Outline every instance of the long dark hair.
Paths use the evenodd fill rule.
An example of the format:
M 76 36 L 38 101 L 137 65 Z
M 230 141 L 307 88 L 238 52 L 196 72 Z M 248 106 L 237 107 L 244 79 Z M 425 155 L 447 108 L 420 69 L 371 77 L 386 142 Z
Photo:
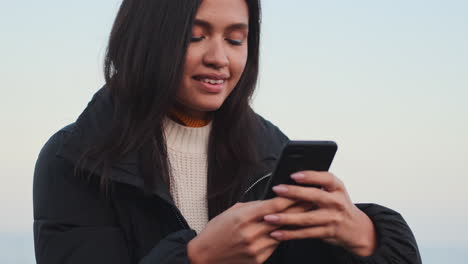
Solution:
M 169 186 L 169 165 L 163 127 L 163 121 L 174 104 L 177 90 L 181 83 L 186 53 L 191 37 L 191 28 L 201 0 L 123 0 L 112 29 L 107 50 L 104 69 L 106 85 L 110 92 L 114 108 L 114 116 L 112 120 L 112 129 L 106 141 L 87 151 L 85 155 L 96 157 L 96 166 L 101 167 L 103 172 L 101 183 L 106 185 L 109 177 L 108 173 L 110 166 L 132 152 L 138 152 L 144 184 L 147 191 L 154 190 L 157 176 Z M 246 0 L 249 10 L 248 58 L 245 69 L 236 87 L 220 108 L 214 114 L 212 130 L 210 135 L 208 161 L 208 202 L 210 219 L 222 212 L 237 201 L 248 178 L 260 161 L 255 147 L 257 118 L 249 104 L 256 85 L 259 63 L 260 19 L 260 0 Z

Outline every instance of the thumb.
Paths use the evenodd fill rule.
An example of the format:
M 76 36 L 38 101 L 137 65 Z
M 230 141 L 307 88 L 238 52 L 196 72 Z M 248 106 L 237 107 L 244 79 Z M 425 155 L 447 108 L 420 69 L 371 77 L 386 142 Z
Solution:
M 244 204 L 246 203 L 240 202 L 237 203 L 230 207 L 232 208 L 235 209 L 233 208 L 238 208 L 246 205 Z
M 244 207 L 250 205 L 252 205 L 257 204 L 263 202 L 259 200 L 255 201 L 247 202 L 238 202 L 231 207 L 232 209 Z

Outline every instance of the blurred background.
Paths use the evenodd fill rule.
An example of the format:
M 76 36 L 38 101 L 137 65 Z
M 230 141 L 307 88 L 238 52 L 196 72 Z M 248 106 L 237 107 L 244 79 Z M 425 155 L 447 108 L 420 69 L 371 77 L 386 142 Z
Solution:
M 337 141 L 340 147 L 331 170 L 344 181 L 354 202 L 375 202 L 399 211 L 414 231 L 425 263 L 465 263 L 468 258 L 468 196 L 466 191 L 468 180 L 468 0 L 398 0 L 388 1 L 360 0 L 356 1 L 264 0 L 261 76 L 258 89 L 253 103 L 255 110 L 280 127 L 292 139 L 328 139 Z M 35 161 L 43 144 L 57 130 L 75 120 L 95 92 L 103 85 L 102 62 L 110 29 L 120 2 L 116 0 L 96 1 L 85 0 L 72 2 L 55 0 L 35 1 L 0 1 L 0 100 L 0 178 L 0 263 L 35 264 L 32 231 L 32 180 Z

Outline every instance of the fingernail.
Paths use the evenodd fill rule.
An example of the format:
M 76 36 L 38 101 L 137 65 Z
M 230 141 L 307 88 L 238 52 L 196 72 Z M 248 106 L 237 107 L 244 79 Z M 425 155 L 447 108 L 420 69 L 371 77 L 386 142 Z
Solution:
M 278 231 L 274 231 L 276 232 L 272 232 L 270 235 L 273 237 L 278 238 L 282 237 L 283 233 Z
M 284 193 L 288 191 L 288 188 L 284 186 L 280 185 L 277 186 L 274 186 L 273 189 L 276 193 L 277 192 Z
M 291 175 L 291 179 L 292 178 L 296 180 L 300 180 L 305 178 L 305 175 L 302 173 L 295 173 Z
M 275 222 L 279 220 L 279 216 L 275 215 L 268 215 L 264 217 L 265 222 L 266 221 Z

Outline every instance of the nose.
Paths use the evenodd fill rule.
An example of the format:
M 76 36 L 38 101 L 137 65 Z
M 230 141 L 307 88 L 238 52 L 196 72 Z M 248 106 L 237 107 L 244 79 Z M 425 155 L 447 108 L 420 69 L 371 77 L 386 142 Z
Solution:
M 203 60 L 204 64 L 211 68 L 220 69 L 228 66 L 229 64 L 229 59 L 223 44 L 222 41 L 214 40 L 213 40 L 207 48 L 208 48 L 205 54 L 204 55 Z

